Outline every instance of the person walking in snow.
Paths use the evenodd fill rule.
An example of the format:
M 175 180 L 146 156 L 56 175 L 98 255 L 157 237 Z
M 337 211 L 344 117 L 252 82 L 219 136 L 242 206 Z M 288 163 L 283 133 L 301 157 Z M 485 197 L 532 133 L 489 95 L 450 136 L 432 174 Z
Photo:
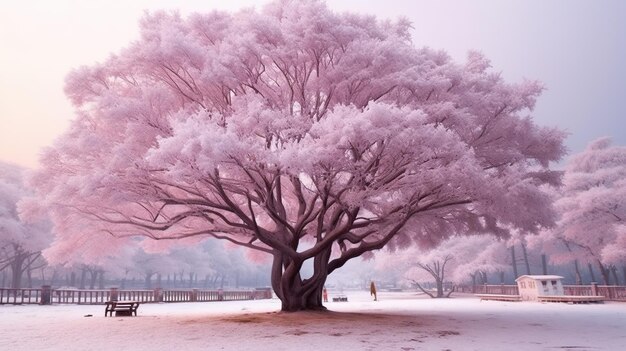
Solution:
M 328 302 L 328 295 L 327 290 L 324 286 L 323 291 L 323 302 Z
M 377 296 L 376 287 L 374 281 L 371 281 L 370 288 L 370 295 L 374 297 L 374 301 L 377 301 Z

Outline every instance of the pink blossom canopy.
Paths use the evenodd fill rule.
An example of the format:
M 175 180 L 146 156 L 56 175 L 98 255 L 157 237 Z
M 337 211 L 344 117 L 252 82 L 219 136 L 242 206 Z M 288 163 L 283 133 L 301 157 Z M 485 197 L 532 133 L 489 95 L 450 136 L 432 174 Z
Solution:
M 268 4 L 262 11 L 244 10 L 234 14 L 220 12 L 193 14 L 184 19 L 179 14 L 160 12 L 146 15 L 141 22 L 141 38 L 105 62 L 73 71 L 67 78 L 66 91 L 78 114 L 70 129 L 42 158 L 43 169 L 32 179 L 41 197 L 27 211 L 51 210 L 58 240 L 49 257 L 71 250 L 77 237 L 97 238 L 104 245 L 109 234 L 119 237 L 142 235 L 157 239 L 171 238 L 216 237 L 273 255 L 287 278 L 275 283 L 274 290 L 300 286 L 300 293 L 325 280 L 326 275 L 350 259 L 387 245 L 405 246 L 415 242 L 434 245 L 450 233 L 487 230 L 504 235 L 508 226 L 533 231 L 552 222 L 551 204 L 539 185 L 557 180 L 547 165 L 563 155 L 563 132 L 536 126 L 528 115 L 543 87 L 536 82 L 508 83 L 489 69 L 489 62 L 479 53 L 470 53 L 465 64 L 454 63 L 446 53 L 412 45 L 407 21 L 382 21 L 370 16 L 332 13 L 322 1 L 283 1 Z M 295 275 L 308 258 L 316 262 L 315 274 L 307 281 Z

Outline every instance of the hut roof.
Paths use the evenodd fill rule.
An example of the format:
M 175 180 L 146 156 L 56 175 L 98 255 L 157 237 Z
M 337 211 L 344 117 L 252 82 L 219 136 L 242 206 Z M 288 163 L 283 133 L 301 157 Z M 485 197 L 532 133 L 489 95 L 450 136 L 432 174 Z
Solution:
M 564 278 L 564 277 L 556 275 L 522 275 L 515 280 L 516 282 L 522 279 L 527 278 L 534 280 L 541 280 L 539 281 L 548 280 L 559 280 Z

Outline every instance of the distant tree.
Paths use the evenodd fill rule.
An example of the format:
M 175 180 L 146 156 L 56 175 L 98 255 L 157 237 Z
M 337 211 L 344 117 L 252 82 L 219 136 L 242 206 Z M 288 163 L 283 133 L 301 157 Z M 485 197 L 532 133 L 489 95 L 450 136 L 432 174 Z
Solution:
M 482 283 L 486 283 L 486 275 L 490 273 L 498 272 L 502 274 L 508 269 L 511 264 L 509 253 L 511 243 L 504 240 L 496 240 L 485 235 L 474 237 L 468 237 L 463 244 L 458 246 L 457 255 L 461 255 L 460 261 L 451 272 L 450 280 L 459 283 L 467 281 L 468 277 L 472 279 L 472 283 L 476 284 L 475 278 L 480 274 Z
M 610 138 L 602 138 L 592 142 L 583 152 L 573 156 L 567 165 L 563 180 L 563 186 L 558 193 L 556 205 L 560 215 L 558 225 L 552 230 L 543 232 L 534 242 L 540 241 L 556 263 L 574 262 L 578 268 L 578 262 L 593 263 L 599 268 L 605 284 L 610 284 L 610 274 L 614 273 L 614 280 L 618 279 L 615 266 L 626 261 L 626 227 L 624 223 L 626 216 L 626 146 L 611 146 Z
M 464 64 L 454 63 L 446 53 L 412 46 L 408 21 L 379 21 L 370 16 L 332 13 L 321 0 L 273 1 L 260 12 L 192 14 L 186 19 L 160 11 L 142 18 L 140 39 L 104 63 L 75 70 L 67 78 L 66 92 L 78 113 L 69 131 L 41 158 L 42 168 L 32 180 L 41 196 L 24 207 L 32 217 L 39 211 L 51 211 L 58 240 L 47 256 L 55 260 L 80 237 L 90 235 L 101 243 L 103 234 L 122 238 L 141 235 L 158 240 L 209 237 L 226 240 L 273 256 L 272 286 L 285 311 L 322 309 L 321 292 L 328 275 L 352 259 L 390 245 L 400 247 L 416 242 L 434 246 L 451 233 L 486 231 L 506 236 L 508 226 L 532 232 L 552 222 L 553 212 L 539 185 L 556 180 L 547 165 L 563 156 L 562 131 L 539 127 L 528 117 L 542 88 L 536 81 L 509 84 L 489 68 L 489 63 L 481 54 L 471 53 Z M 301 270 L 312 261 L 313 273 L 304 277 Z
M 163 252 L 157 253 L 148 253 L 139 247 L 134 253 L 129 264 L 128 263 L 129 269 L 140 275 L 144 280 L 144 288 L 149 289 L 154 288 L 153 284 L 153 280 L 157 275 L 174 274 L 180 271 L 185 271 L 188 267 L 171 255 Z
M 383 253 L 376 256 L 377 266 L 377 271 L 402 271 L 405 279 L 423 292 L 433 298 L 449 297 L 454 289 L 450 289 L 446 294 L 444 287 L 445 283 L 460 283 L 465 281 L 473 274 L 478 271 L 487 273 L 503 270 L 506 265 L 508 254 L 505 242 L 497 239 L 492 235 L 474 235 L 470 236 L 454 236 L 442 242 L 434 249 L 426 250 L 414 247 L 407 250 Z M 424 286 L 424 283 L 434 281 L 435 291 L 432 292 Z
M 433 298 L 449 297 L 453 290 L 454 289 L 449 290 L 447 294 L 444 295 L 444 284 L 446 277 L 446 268 L 449 268 L 455 261 L 454 256 L 446 250 L 440 250 L 434 249 L 426 255 L 419 258 L 418 262 L 415 263 L 416 267 L 411 271 L 407 273 L 407 275 L 413 284 L 423 292 Z M 435 281 L 436 293 L 432 293 L 425 289 L 420 283 L 424 277 L 424 273 L 430 276 Z M 449 248 L 448 244 L 442 246 Z
M 205 275 L 205 283 L 213 288 L 223 288 L 226 281 L 230 281 L 230 285 L 238 287 L 240 277 L 256 270 L 256 269 L 262 262 L 251 262 L 246 258 L 245 251 L 238 247 L 233 247 L 233 245 L 224 242 L 210 241 L 206 241 L 202 246 L 202 251 L 198 253 L 206 258 L 204 259 L 207 269 L 198 272 Z
M 17 204 L 23 197 L 28 196 L 29 192 L 23 183 L 23 177 L 24 169 L 15 165 L 0 162 L 0 270 L 11 269 L 11 288 L 22 288 L 22 277 L 26 274 L 30 283 L 31 272 L 35 269 L 40 268 L 46 263 L 41 257 L 41 251 L 49 245 L 53 238 L 49 223 L 44 219 L 26 224 L 19 218 Z

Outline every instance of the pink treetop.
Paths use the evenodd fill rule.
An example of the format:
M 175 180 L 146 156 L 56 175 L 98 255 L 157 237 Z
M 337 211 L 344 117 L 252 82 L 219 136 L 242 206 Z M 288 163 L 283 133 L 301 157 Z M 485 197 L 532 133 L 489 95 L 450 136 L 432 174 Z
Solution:
M 50 229 L 50 224 L 44 219 L 40 221 L 29 222 L 25 222 L 20 219 L 18 212 L 18 202 L 23 198 L 32 195 L 23 183 L 23 174 L 25 170 L 15 165 L 5 163 L 0 161 L 0 249 L 12 251 L 18 250 L 31 253 L 38 252 L 49 246 L 53 238 Z
M 374 17 L 333 13 L 320 1 L 277 1 L 256 12 L 194 14 L 185 19 L 174 13 L 156 12 L 141 20 L 141 38 L 102 64 L 76 70 L 67 77 L 66 92 L 76 107 L 77 117 L 70 129 L 42 158 L 43 169 L 32 179 L 41 197 L 25 207 L 26 212 L 51 211 L 59 243 L 46 254 L 53 259 L 79 237 L 109 235 L 120 237 L 142 235 L 159 240 L 213 236 L 274 256 L 273 287 L 287 310 L 321 307 L 320 292 L 327 275 L 351 259 L 388 245 L 405 246 L 417 242 L 433 246 L 447 236 L 443 233 L 488 230 L 506 236 L 505 225 L 533 231 L 552 222 L 553 214 L 539 184 L 556 179 L 547 166 L 563 154 L 563 132 L 536 126 L 528 116 L 542 88 L 537 82 L 505 83 L 482 56 L 472 52 L 464 64 L 453 63 L 445 52 L 412 47 L 407 21 L 378 21 Z M 304 260 L 314 260 L 315 274 L 305 279 L 299 275 Z
M 626 216 L 626 146 L 611 146 L 610 138 L 602 138 L 592 142 L 584 151 L 572 157 L 567 166 L 563 180 L 563 186 L 560 190 L 556 204 L 560 217 L 558 224 L 554 230 L 543 232 L 539 239 L 543 239 L 544 249 L 551 253 L 551 258 L 558 262 L 565 262 L 577 259 L 584 262 L 600 263 L 604 265 L 620 263 L 626 259 L 626 244 L 624 220 Z

